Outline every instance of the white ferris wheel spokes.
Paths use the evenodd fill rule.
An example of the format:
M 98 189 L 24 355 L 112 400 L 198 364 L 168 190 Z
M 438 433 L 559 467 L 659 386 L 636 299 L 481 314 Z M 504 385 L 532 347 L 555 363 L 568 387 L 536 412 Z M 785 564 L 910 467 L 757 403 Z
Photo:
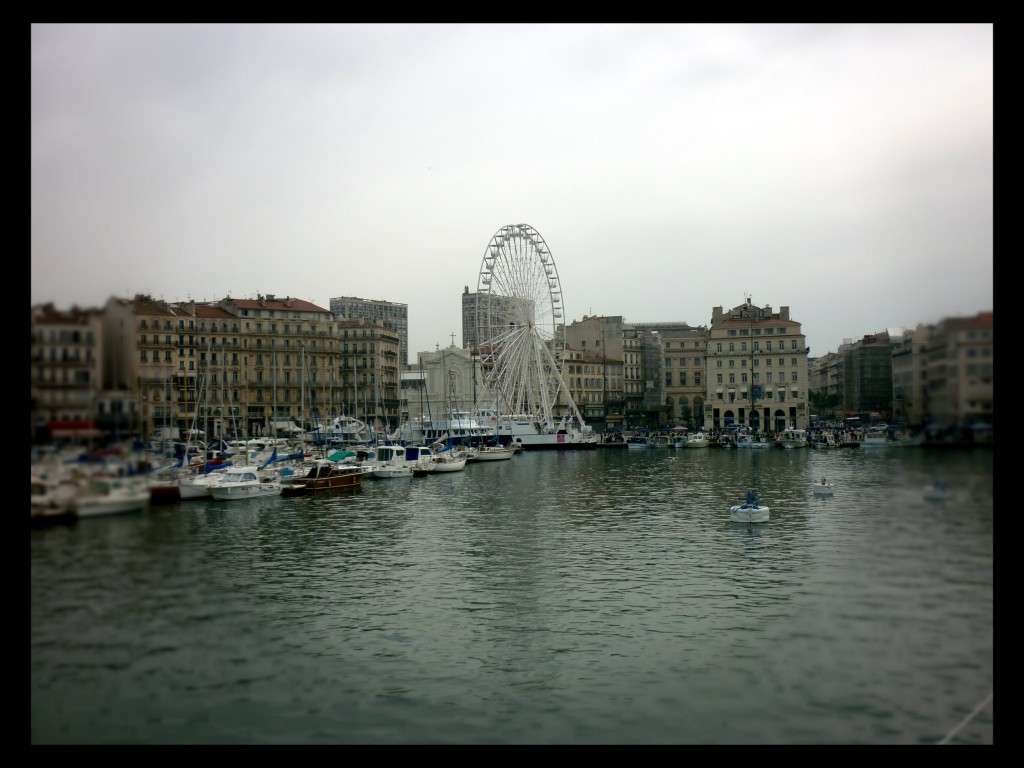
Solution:
M 530 415 L 541 421 L 551 422 L 563 384 L 561 376 L 564 336 L 561 288 L 553 258 L 544 240 L 536 230 L 525 224 L 503 226 L 492 238 L 482 259 L 477 292 L 477 336 L 487 384 L 501 397 L 505 412 Z M 564 394 L 569 413 L 583 423 L 567 390 Z

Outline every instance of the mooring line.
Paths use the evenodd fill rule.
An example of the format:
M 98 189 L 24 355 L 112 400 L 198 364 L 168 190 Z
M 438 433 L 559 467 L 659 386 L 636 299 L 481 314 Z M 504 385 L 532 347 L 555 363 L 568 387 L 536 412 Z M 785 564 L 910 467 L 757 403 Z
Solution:
M 991 692 L 982 702 L 978 704 L 970 714 L 947 735 L 943 740 L 939 742 L 939 745 L 947 744 L 956 734 L 961 729 L 972 719 L 992 700 L 994 692 Z

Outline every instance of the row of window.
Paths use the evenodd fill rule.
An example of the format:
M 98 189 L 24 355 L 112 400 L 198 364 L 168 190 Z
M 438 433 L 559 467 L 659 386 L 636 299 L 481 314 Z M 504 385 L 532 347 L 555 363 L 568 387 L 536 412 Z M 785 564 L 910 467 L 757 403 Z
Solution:
M 777 331 L 779 335 L 783 335 L 787 332 L 785 327 L 771 328 L 773 327 L 768 327 L 764 328 L 756 328 L 750 329 L 746 328 L 738 329 L 731 329 L 727 332 L 730 336 L 743 335 L 761 335 L 763 330 L 764 335 L 772 335 Z
M 84 343 L 90 345 L 94 344 L 94 335 L 93 331 L 85 331 L 64 329 L 64 330 L 51 329 L 49 333 L 49 343 L 76 344 L 80 344 Z M 36 343 L 45 343 L 45 331 L 40 330 L 32 334 L 32 341 Z
M 740 360 L 738 366 L 735 359 L 728 360 L 728 367 L 731 368 L 737 367 L 746 368 L 746 360 Z M 752 362 L 754 367 L 759 367 L 762 358 L 754 358 Z M 772 358 L 764 358 L 766 368 L 772 366 Z M 785 358 L 778 358 L 778 366 L 783 367 L 786 363 Z M 716 368 L 723 368 L 723 360 L 716 360 Z M 797 367 L 797 358 L 791 358 L 790 364 Z
M 49 362 L 91 362 L 93 359 L 91 348 L 84 348 L 84 356 L 82 348 L 65 349 L 49 348 Z M 42 362 L 46 360 L 46 353 L 42 350 L 37 350 L 32 358 L 34 362 Z
M 750 346 L 755 353 L 761 351 L 761 341 L 753 341 Z M 798 340 L 793 338 L 790 342 L 790 349 L 794 351 L 798 350 Z M 740 351 L 744 352 L 748 350 L 747 341 L 740 341 Z M 780 352 L 785 349 L 785 340 L 780 340 L 776 348 Z M 771 352 L 773 348 L 771 340 L 765 342 L 765 351 Z M 723 353 L 723 342 L 716 342 L 716 352 Z M 728 352 L 734 352 L 736 351 L 734 342 L 728 342 Z
M 170 320 L 164 320 L 161 328 L 160 321 L 154 320 L 150 322 L 142 318 L 139 323 L 139 331 L 156 330 L 172 331 L 172 324 Z M 349 331 L 353 333 L 351 338 L 361 338 L 367 338 L 373 333 L 374 329 L 342 329 L 342 338 L 350 338 Z M 197 325 L 195 319 L 178 319 L 178 331 L 197 331 Z M 323 326 L 311 323 L 307 331 L 303 331 L 301 324 L 297 324 L 294 329 L 294 334 L 316 334 L 318 327 L 323 330 Z M 264 334 L 263 324 L 258 321 L 255 325 L 255 334 Z M 288 324 L 283 324 L 283 335 L 293 334 L 292 326 Z M 269 334 L 278 334 L 278 327 L 275 322 L 269 325 Z M 200 320 L 198 324 L 198 331 L 203 332 L 207 330 L 206 321 Z M 229 333 L 228 323 L 221 321 L 220 328 L 221 333 Z M 239 327 L 237 323 L 231 323 L 230 328 L 230 333 L 239 333 Z M 211 321 L 209 330 L 215 333 L 218 329 L 217 321 Z M 61 332 L 62 337 L 69 333 L 74 333 L 74 340 L 78 341 L 78 332 L 66 332 Z M 51 332 L 51 340 L 56 341 L 55 332 Z M 92 341 L 92 333 L 88 332 L 88 340 Z M 249 327 L 247 322 L 246 327 L 247 332 Z
M 687 372 L 680 372 L 679 377 L 679 386 L 688 386 L 687 381 L 688 377 Z M 673 386 L 673 374 L 670 372 L 666 372 L 665 377 L 665 382 L 666 386 Z M 700 386 L 702 382 L 701 373 L 695 373 L 693 379 L 693 386 Z
M 773 383 L 773 373 L 768 371 L 765 375 L 765 383 Z M 752 374 L 753 382 L 758 384 L 761 380 L 760 373 L 756 372 Z M 795 382 L 799 380 L 798 371 L 792 371 L 790 381 Z M 748 383 L 748 374 L 744 372 L 741 375 L 740 383 Z M 730 372 L 729 377 L 729 384 L 736 383 L 736 374 Z M 785 383 L 785 373 L 779 371 L 778 382 Z M 723 378 L 724 374 L 717 374 L 717 383 L 723 383 Z
M 720 401 L 737 402 L 745 402 L 749 399 L 741 392 L 738 399 L 735 392 L 724 393 L 722 392 L 716 392 L 716 399 Z M 777 391 L 777 397 L 773 397 L 773 392 L 766 392 L 759 400 L 775 400 L 782 402 L 787 400 L 787 392 L 784 388 Z M 799 400 L 799 394 L 796 390 L 790 393 L 792 400 Z

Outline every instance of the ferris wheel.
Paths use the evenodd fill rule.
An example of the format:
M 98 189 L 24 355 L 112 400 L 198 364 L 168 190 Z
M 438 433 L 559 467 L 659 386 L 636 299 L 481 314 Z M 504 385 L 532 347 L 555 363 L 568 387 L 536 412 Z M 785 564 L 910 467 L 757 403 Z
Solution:
M 564 326 L 561 288 L 554 260 L 543 238 L 534 228 L 525 224 L 503 226 L 491 239 L 483 257 L 478 280 L 476 324 L 479 350 L 486 384 L 502 401 L 501 409 L 507 413 L 528 414 L 541 421 L 550 423 L 561 391 L 565 389 L 562 378 L 562 362 L 564 347 Z M 567 389 L 564 403 L 570 413 L 582 422 Z

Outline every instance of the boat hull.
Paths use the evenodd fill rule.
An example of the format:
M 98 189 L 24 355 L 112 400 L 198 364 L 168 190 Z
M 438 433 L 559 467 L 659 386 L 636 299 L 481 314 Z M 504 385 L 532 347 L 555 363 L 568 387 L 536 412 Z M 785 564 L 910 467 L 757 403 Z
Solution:
M 525 450 L 583 450 L 596 449 L 598 444 L 596 435 L 587 436 L 564 434 L 536 434 L 532 435 L 515 435 L 513 439 L 515 444 L 521 446 Z
M 744 504 L 731 507 L 730 512 L 732 522 L 751 523 L 763 523 L 769 521 L 769 507 L 761 505 L 748 505 Z
M 361 470 L 334 473 L 325 477 L 309 478 L 282 484 L 281 495 L 286 496 L 309 495 L 339 490 L 354 489 L 361 486 L 362 475 L 367 473 Z
M 374 479 L 389 479 L 409 477 L 413 477 L 413 468 L 410 466 L 386 466 L 382 467 L 375 467 L 371 474 Z
M 452 459 L 440 457 L 435 457 L 431 460 L 425 461 L 422 466 L 415 469 L 414 471 L 421 469 L 429 473 L 445 473 L 456 472 L 464 470 L 467 462 L 467 458 Z
M 504 448 L 494 449 L 488 448 L 486 449 L 479 449 L 472 458 L 473 462 L 497 461 L 510 459 L 517 452 L 509 448 Z
M 213 499 L 220 501 L 276 496 L 281 495 L 282 485 L 277 482 L 261 482 L 253 484 L 245 484 L 223 483 L 211 488 L 210 493 Z
M 74 514 L 79 518 L 124 514 L 144 511 L 148 506 L 150 499 L 149 491 L 116 499 L 108 498 L 94 499 L 87 497 L 77 499 L 74 505 Z

